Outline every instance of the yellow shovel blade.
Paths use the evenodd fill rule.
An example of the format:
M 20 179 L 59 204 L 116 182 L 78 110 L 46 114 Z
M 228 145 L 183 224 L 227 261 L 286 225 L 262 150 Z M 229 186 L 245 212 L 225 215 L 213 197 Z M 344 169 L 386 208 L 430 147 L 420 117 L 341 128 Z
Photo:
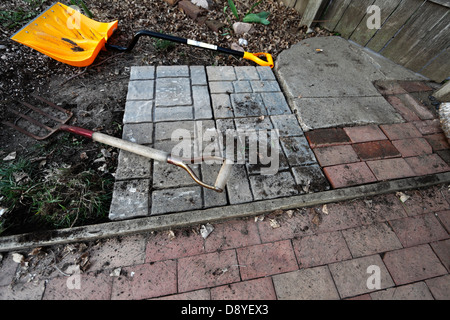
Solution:
M 92 64 L 101 49 L 103 49 L 108 39 L 113 33 L 117 29 L 118 21 L 107 23 L 101 23 L 88 18 L 72 8 L 58 2 L 54 4 L 12 36 L 11 39 L 34 49 L 56 60 L 73 66 L 82 67 Z

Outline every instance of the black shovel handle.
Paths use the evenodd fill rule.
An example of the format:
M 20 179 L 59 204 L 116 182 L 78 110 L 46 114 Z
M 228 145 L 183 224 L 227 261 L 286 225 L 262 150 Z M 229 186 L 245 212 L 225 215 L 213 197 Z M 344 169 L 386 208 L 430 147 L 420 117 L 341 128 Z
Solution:
M 144 36 L 148 36 L 165 40 L 194 46 L 206 49 L 217 51 L 222 53 L 229 54 L 242 58 L 244 57 L 244 52 L 239 51 L 225 48 L 218 46 L 205 43 L 193 40 L 178 37 L 147 30 L 142 30 L 137 32 L 128 46 L 129 47 L 123 47 L 115 45 L 106 44 L 105 46 L 107 50 L 114 50 L 124 52 L 130 52 L 134 48 L 138 41 L 140 37 Z

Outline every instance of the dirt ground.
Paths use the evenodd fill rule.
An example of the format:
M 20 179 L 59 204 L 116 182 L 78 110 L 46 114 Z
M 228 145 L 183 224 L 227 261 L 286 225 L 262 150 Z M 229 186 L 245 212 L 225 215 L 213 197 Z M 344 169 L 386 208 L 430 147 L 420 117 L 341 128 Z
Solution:
M 169 44 L 150 38 L 141 38 L 135 48 L 129 53 L 122 53 L 102 51 L 91 66 L 82 68 L 65 65 L 21 44 L 11 41 L 10 37 L 35 16 L 45 10 L 54 1 L 40 0 L 13 0 L 0 2 L 0 109 L 2 119 L 17 123 L 17 116 L 7 112 L 7 107 L 15 109 L 20 107 L 19 100 L 39 105 L 32 95 L 41 96 L 74 112 L 70 124 L 121 137 L 123 111 L 125 106 L 130 67 L 138 65 L 252 65 L 252 62 L 221 54 L 180 44 Z M 179 10 L 177 6 L 172 6 L 163 0 L 84 0 L 95 20 L 103 22 L 119 21 L 119 28 L 107 43 L 126 46 L 136 32 L 145 29 L 219 45 L 229 49 L 232 43 L 238 43 L 239 38 L 245 38 L 249 43 L 244 49 L 250 52 L 270 52 L 275 59 L 281 51 L 307 37 L 327 35 L 326 31 L 321 30 L 305 35 L 305 28 L 299 26 L 300 16 L 294 9 L 287 7 L 278 1 L 263 0 L 254 9 L 255 13 L 262 11 L 270 12 L 268 25 L 254 24 L 254 32 L 242 36 L 235 35 L 231 26 L 236 20 L 229 8 L 225 11 L 227 0 L 209 1 L 213 4 L 212 9 L 203 13 L 205 19 L 223 23 L 223 27 L 217 32 L 212 31 L 205 23 L 195 21 Z M 44 171 L 50 167 L 83 167 L 77 171 L 90 169 L 97 170 L 100 177 L 112 179 L 117 161 L 117 150 L 87 141 L 82 138 L 68 137 L 66 133 L 59 133 L 43 141 L 38 142 L 0 123 L 0 161 L 12 152 L 16 152 L 16 159 L 27 158 L 40 163 L 39 170 Z M 236 0 L 235 3 L 241 18 L 258 1 L 250 0 Z M 95 161 L 104 153 L 109 154 L 104 161 Z M 14 12 L 22 15 L 11 16 Z

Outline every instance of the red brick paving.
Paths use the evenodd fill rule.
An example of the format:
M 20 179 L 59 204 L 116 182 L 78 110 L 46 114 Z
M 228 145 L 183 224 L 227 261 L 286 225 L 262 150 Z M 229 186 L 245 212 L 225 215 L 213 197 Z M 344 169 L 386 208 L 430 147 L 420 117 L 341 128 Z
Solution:
M 352 146 L 358 156 L 362 161 L 373 160 L 377 160 L 384 159 L 393 158 L 401 156 L 399 151 L 390 141 L 386 140 L 381 140 L 383 141 L 378 141 L 362 143 L 354 144 Z
M 385 98 L 404 119 L 405 123 L 356 126 L 352 127 L 323 129 L 310 131 L 305 134 L 332 188 L 342 188 L 374 182 L 435 174 L 450 171 L 450 145 L 441 128 L 439 120 L 433 110 L 429 109 L 407 92 L 419 92 L 428 91 L 429 87 L 425 84 L 420 82 L 410 82 L 380 81 L 374 84 Z
M 365 184 L 377 181 L 377 180 L 365 162 L 359 162 L 359 163 L 355 163 L 338 165 L 324 168 L 324 172 L 329 181 L 333 188 L 339 188 L 358 185 Z
M 11 254 L 3 254 L 1 265 L 0 299 L 105 299 L 225 300 L 322 299 L 387 299 L 394 297 L 400 299 L 450 299 L 450 207 L 447 184 L 419 190 L 402 191 L 409 198 L 403 203 L 395 193 L 295 210 L 288 216 L 286 212 L 279 211 L 268 214 L 262 219 L 248 218 L 213 224 L 214 230 L 206 240 L 192 227 L 173 230 L 172 236 L 166 231 L 115 238 L 89 244 L 92 261 L 87 272 L 80 275 L 80 289 L 70 289 L 67 284 L 69 279 L 58 272 L 52 273 L 47 277 L 38 276 L 31 282 L 21 280 L 10 285 L 19 267 L 12 259 Z M 370 266 L 380 267 L 381 289 L 367 288 L 367 282 L 372 273 L 367 271 Z M 64 270 L 70 263 L 70 259 L 58 265 Z M 120 276 L 111 276 L 112 270 L 120 268 Z M 281 227 L 273 224 L 275 219 Z

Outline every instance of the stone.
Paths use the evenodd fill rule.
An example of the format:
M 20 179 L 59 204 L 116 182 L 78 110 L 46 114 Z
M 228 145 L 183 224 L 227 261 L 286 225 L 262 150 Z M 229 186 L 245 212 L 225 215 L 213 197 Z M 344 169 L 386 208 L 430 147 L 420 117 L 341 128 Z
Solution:
M 191 18 L 191 19 L 196 20 L 203 14 L 204 14 L 204 9 L 201 8 L 192 3 L 193 2 L 183 0 L 178 3 L 178 8 L 184 13 Z
M 233 25 L 233 29 L 236 35 L 241 35 L 245 33 L 250 33 L 253 31 L 253 27 L 252 24 L 248 23 L 240 22 L 235 22 Z

